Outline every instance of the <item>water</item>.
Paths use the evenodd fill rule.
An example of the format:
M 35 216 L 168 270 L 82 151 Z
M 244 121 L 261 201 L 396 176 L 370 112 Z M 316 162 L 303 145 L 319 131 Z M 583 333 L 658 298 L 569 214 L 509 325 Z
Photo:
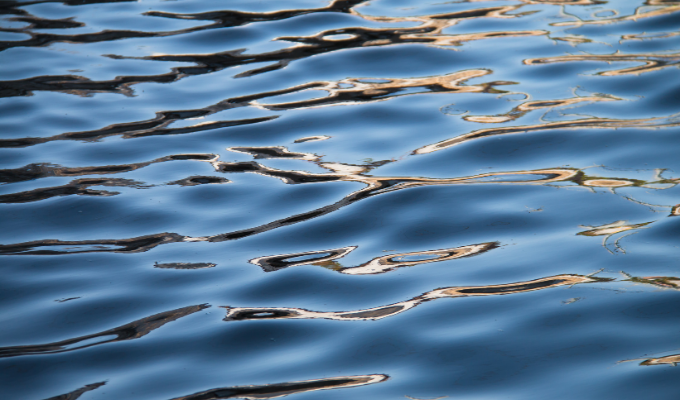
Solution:
M 0 148 L 1 266 L 0 397 L 10 399 L 264 399 L 290 395 L 290 399 L 601 399 L 674 398 L 680 386 L 675 363 L 680 361 L 680 273 L 677 266 L 680 220 L 680 97 L 678 93 L 680 2 L 658 0 L 372 1 L 174 1 L 39 0 L 0 2 Z

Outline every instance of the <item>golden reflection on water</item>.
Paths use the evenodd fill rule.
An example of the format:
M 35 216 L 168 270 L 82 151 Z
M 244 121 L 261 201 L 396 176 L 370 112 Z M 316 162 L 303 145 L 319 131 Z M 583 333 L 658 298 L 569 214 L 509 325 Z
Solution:
M 671 210 L 670 216 L 679 216 L 680 214 L 680 204 L 673 206 Z
M 624 249 L 619 244 L 620 240 L 627 236 L 636 232 L 636 230 L 644 227 L 654 222 L 654 221 L 636 224 L 626 224 L 626 221 L 615 221 L 617 222 L 598 226 L 581 226 L 591 229 L 577 233 L 577 235 L 586 236 L 603 236 L 602 246 L 608 251 L 613 254 L 607 245 L 608 240 L 615 235 L 625 232 L 629 232 L 629 233 L 616 239 L 613 244 L 614 244 L 615 250 L 626 253 Z
M 675 37 L 680 35 L 680 32 L 668 32 L 664 33 L 654 33 L 648 34 L 650 33 L 633 34 L 621 35 L 621 41 L 632 40 L 640 41 L 647 40 L 662 39 Z
M 635 184 L 635 182 L 626 180 L 606 179 L 592 179 L 590 180 L 583 181 L 583 185 L 587 186 L 600 187 L 611 187 L 609 188 L 619 187 L 630 186 Z
M 482 286 L 456 287 L 451 287 L 436 289 L 405 301 L 375 308 L 354 311 L 334 312 L 324 312 L 295 308 L 276 307 L 272 308 L 262 307 L 223 307 L 227 309 L 225 321 L 265 319 L 324 319 L 357 321 L 364 320 L 377 320 L 398 314 L 415 307 L 425 302 L 441 298 L 451 298 L 481 296 L 502 295 L 522 293 L 563 286 L 571 286 L 582 283 L 589 283 L 610 281 L 612 279 L 570 274 L 547 277 L 529 281 L 506 284 Z
M 611 224 L 602 225 L 597 227 L 589 227 L 593 229 L 591 229 L 577 233 L 580 235 L 587 236 L 610 236 L 619 233 L 632 230 L 641 227 L 648 225 L 650 222 L 638 224 L 625 224 L 625 221 L 618 221 Z
M 680 363 L 680 353 L 675 355 L 671 355 L 657 358 L 651 358 L 644 361 L 639 364 L 645 366 L 658 365 L 664 365 L 664 364 L 673 366 L 677 366 L 678 363 Z

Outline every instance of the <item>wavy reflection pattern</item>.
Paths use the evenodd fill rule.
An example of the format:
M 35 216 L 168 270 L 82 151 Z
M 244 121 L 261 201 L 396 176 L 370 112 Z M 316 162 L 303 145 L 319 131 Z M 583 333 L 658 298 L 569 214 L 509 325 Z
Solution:
M 96 59 L 109 76 L 95 78 L 96 70 L 58 69 L 38 76 L 30 67 L 0 80 L 0 100 L 13 107 L 59 97 L 84 103 L 148 100 L 138 116 L 107 118 L 83 110 L 89 124 L 59 124 L 46 105 L 47 125 L 39 134 L 19 110 L 21 133 L 2 132 L 0 151 L 18 153 L 0 169 L 0 207 L 35 211 L 61 201 L 70 206 L 77 195 L 99 197 L 101 202 L 131 205 L 145 193 L 167 191 L 185 194 L 194 186 L 232 184 L 231 174 L 257 174 L 260 196 L 269 196 L 267 185 L 357 184 L 336 198 L 293 215 L 256 210 L 266 217 L 244 229 L 224 225 L 209 233 L 184 230 L 181 216 L 171 221 L 178 232 L 159 232 L 128 238 L 101 238 L 85 230 L 59 239 L 2 239 L 0 255 L 69 255 L 85 253 L 139 254 L 170 243 L 221 243 L 255 236 L 336 215 L 362 201 L 408 189 L 450 186 L 511 185 L 544 192 L 570 187 L 591 200 L 596 194 L 663 213 L 663 218 L 619 216 L 611 219 L 577 220 L 595 225 L 571 229 L 568 234 L 578 243 L 602 239 L 602 246 L 611 253 L 625 253 L 621 238 L 672 223 L 680 213 L 679 201 L 655 205 L 648 194 L 677 187 L 680 178 L 662 177 L 663 164 L 652 179 L 640 179 L 640 170 L 622 168 L 616 173 L 594 173 L 584 160 L 600 163 L 604 153 L 594 152 L 568 163 L 545 161 L 541 153 L 517 167 L 502 159 L 493 169 L 477 168 L 492 156 L 464 151 L 483 147 L 493 140 L 555 133 L 577 136 L 596 130 L 614 131 L 626 128 L 666 133 L 680 127 L 680 115 L 650 103 L 649 81 L 680 68 L 680 55 L 675 47 L 680 2 L 665 0 L 640 0 L 635 8 L 601 17 L 605 5 L 619 7 L 615 2 L 603 0 L 518 0 L 503 2 L 468 0 L 436 4 L 419 15 L 393 16 L 372 14 L 375 5 L 366 0 L 335 0 L 313 7 L 258 12 L 223 9 L 224 4 L 207 4 L 202 11 L 158 3 L 140 10 L 132 0 L 31 0 L 23 2 L 0 1 L 0 53 L 19 65 L 24 54 L 58 54 Z M 291 150 L 280 142 L 266 143 L 272 136 L 248 137 L 242 131 L 276 134 L 285 119 L 349 109 L 348 115 L 387 104 L 426 103 L 433 98 L 473 104 L 474 112 L 447 113 L 437 132 L 422 134 L 414 127 L 414 140 L 384 139 L 378 160 L 342 162 L 323 153 L 334 144 L 330 133 L 298 122 L 300 133 Z M 268 273 L 309 264 L 347 275 L 378 275 L 404 268 L 482 255 L 500 247 L 503 237 L 492 235 L 443 248 L 433 245 L 394 247 L 393 254 L 369 256 L 352 266 L 342 260 L 364 244 L 359 240 L 297 249 L 322 249 L 304 251 L 259 249 L 243 258 Z M 575 274 L 561 274 L 525 281 L 490 285 L 441 287 L 393 304 L 347 311 L 318 311 L 289 307 L 226 307 L 225 321 L 292 319 L 323 319 L 339 321 L 374 321 L 394 316 L 436 299 L 519 294 L 586 283 L 603 283 L 614 279 Z M 211 307 L 204 303 L 159 313 L 104 331 L 49 343 L 0 347 L 0 358 L 66 353 L 101 345 L 141 338 L 167 324 Z M 429 71 L 407 70 L 308 74 L 297 67 L 362 51 L 376 53 L 415 48 L 455 56 L 451 64 L 437 63 Z M 209 389 L 172 400 L 266 399 L 333 389 L 354 388 L 388 381 L 387 374 L 370 374 Z M 140 145 L 138 162 L 95 165 L 77 159 L 91 148 L 113 144 Z M 107 29 L 104 13 L 92 18 L 94 6 L 128 3 L 139 26 L 150 26 L 149 30 L 118 27 Z M 215 273 L 218 263 L 193 261 L 153 263 L 150 275 Z M 196 152 L 162 149 L 165 144 L 181 139 L 200 141 L 205 135 L 242 132 L 236 141 L 226 135 L 218 141 L 233 159 L 206 145 Z M 634 276 L 622 271 L 624 281 L 672 294 L 680 288 L 680 278 L 669 276 Z M 188 173 L 159 182 L 146 182 L 160 163 L 177 168 L 180 161 L 208 168 L 210 172 Z M 426 172 L 406 163 L 397 177 L 375 171 L 381 167 L 429 157 L 440 165 Z M 212 77 L 221 92 L 204 93 L 184 102 L 182 89 Z M 107 384 L 103 380 L 46 400 L 76 400 Z M 167 46 L 169 39 L 190 42 L 207 38 L 207 33 L 226 41 L 193 47 Z M 147 83 L 179 98 L 163 103 L 141 93 Z M 641 365 L 677 365 L 680 354 L 642 360 Z M 52 164 L 47 149 L 71 154 L 72 166 Z M 442 172 L 446 162 L 463 154 L 464 172 Z M 261 27 L 267 41 L 265 50 L 247 34 Z M 372 141 L 355 136 L 353 146 L 369 151 Z M 325 16 L 333 23 L 308 26 L 310 19 Z M 542 79 L 554 81 L 547 91 L 532 85 Z M 488 49 L 502 49 L 504 67 Z M 668 94 L 661 103 L 675 104 L 670 81 Z M 519 102 L 495 107 L 503 97 Z M 545 74 L 535 82 L 527 77 L 532 73 Z M 634 95 L 627 86 L 642 81 Z M 144 145 L 161 149 L 153 157 Z M 152 51 L 156 44 L 170 53 Z M 579 83 L 592 84 L 587 91 Z
M 315 161 L 318 166 L 333 172 L 315 173 L 274 169 L 253 161 L 245 162 L 223 162 L 205 155 L 198 155 L 199 161 L 209 161 L 219 173 L 254 173 L 279 179 L 288 184 L 305 184 L 341 181 L 362 183 L 366 187 L 349 194 L 339 201 L 308 212 L 291 216 L 251 228 L 209 236 L 195 237 L 166 232 L 125 239 L 113 239 L 70 241 L 51 239 L 12 244 L 0 245 L 0 254 L 25 254 L 48 255 L 99 252 L 144 252 L 163 244 L 182 242 L 220 242 L 240 239 L 287 226 L 318 218 L 367 198 L 400 190 L 425 186 L 485 184 L 545 185 L 563 182 L 591 188 L 614 188 L 627 186 L 663 189 L 675 186 L 680 181 L 676 178 L 661 178 L 652 182 L 635 179 L 619 179 L 588 176 L 581 170 L 570 168 L 556 168 L 526 171 L 492 172 L 457 178 L 379 177 L 364 174 L 386 162 L 382 162 L 361 166 Z M 0 197 L 7 202 L 35 201 L 59 195 L 75 194 L 98 195 L 111 195 L 116 193 L 96 191 L 71 184 L 60 188 L 47 188 Z M 269 158 L 277 152 L 283 152 L 287 158 L 290 154 L 279 146 L 267 153 Z M 266 151 L 261 148 L 253 149 L 240 148 L 239 151 L 260 154 Z M 218 178 L 208 178 L 202 183 L 219 183 Z M 192 155 L 185 155 L 180 159 L 192 159 Z M 658 188 L 659 183 L 667 186 Z M 135 182 L 136 187 L 144 187 Z M 107 183 L 113 180 L 102 180 Z
M 295 266 L 312 264 L 327 267 L 344 274 L 359 275 L 384 273 L 402 267 L 406 267 L 473 256 L 486 252 L 499 246 L 496 241 L 454 248 L 394 254 L 375 258 L 361 265 L 353 267 L 344 267 L 335 261 L 345 256 L 359 246 L 349 246 L 344 248 L 279 255 L 255 258 L 249 261 L 261 267 L 266 272 L 271 272 Z
M 530 281 L 506 284 L 482 286 L 440 288 L 405 301 L 384 306 L 363 310 L 340 312 L 323 312 L 313 311 L 297 308 L 289 308 L 277 307 L 273 308 L 259 307 L 255 308 L 239 307 L 227 307 L 227 314 L 224 321 L 234 321 L 264 319 L 315 319 L 320 318 L 324 319 L 357 321 L 364 320 L 377 320 L 398 314 L 413 308 L 425 302 L 441 298 L 451 298 L 480 296 L 503 295 L 529 292 L 562 286 L 570 286 L 581 283 L 605 282 L 612 279 L 569 274 L 565 274 L 537 279 Z
M 491 82 L 475 85 L 464 85 L 465 81 L 491 74 L 489 70 L 481 70 L 462 71 L 442 76 L 405 79 L 389 79 L 385 82 L 367 82 L 357 79 L 347 79 L 334 82 L 326 81 L 312 82 L 283 89 L 225 99 L 219 102 L 201 109 L 163 111 L 157 112 L 155 118 L 141 121 L 110 125 L 97 130 L 77 132 L 69 132 L 49 137 L 38 138 L 34 137 L 7 139 L 0 139 L 0 148 L 9 148 L 24 147 L 61 140 L 77 140 L 96 141 L 107 137 L 120 135 L 126 139 L 152 136 L 185 134 L 230 127 L 260 123 L 275 120 L 278 115 L 237 120 L 215 121 L 207 121 L 184 127 L 170 127 L 171 124 L 186 120 L 203 119 L 213 114 L 242 107 L 251 107 L 274 111 L 282 111 L 342 104 L 356 104 L 383 101 L 397 96 L 436 92 L 443 93 L 487 93 L 495 91 L 494 85 L 501 85 L 507 82 Z M 262 104 L 260 100 L 283 95 L 304 92 L 311 90 L 325 91 L 329 95 L 315 99 L 295 102 Z M 412 88 L 422 89 L 416 92 L 400 93 Z

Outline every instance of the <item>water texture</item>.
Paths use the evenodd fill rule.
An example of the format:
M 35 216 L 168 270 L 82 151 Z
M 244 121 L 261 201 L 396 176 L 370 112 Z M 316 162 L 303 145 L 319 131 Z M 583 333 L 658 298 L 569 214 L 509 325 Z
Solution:
M 0 11 L 0 399 L 54 400 L 127 399 L 135 400 L 290 399 L 669 399 L 678 397 L 680 352 L 680 156 L 680 2 L 659 0 L 518 0 L 496 1 L 335 0 L 235 1 L 1 0 Z

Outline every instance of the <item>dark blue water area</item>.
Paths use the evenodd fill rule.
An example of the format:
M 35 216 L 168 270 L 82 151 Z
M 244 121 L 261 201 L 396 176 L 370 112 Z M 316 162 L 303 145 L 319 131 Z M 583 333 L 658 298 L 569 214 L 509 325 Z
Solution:
M 680 360 L 680 272 L 677 265 L 680 234 L 680 108 L 677 94 L 679 2 L 655 1 L 538 0 L 429 2 L 377 0 L 292 1 L 276 2 L 37 0 L 0 2 L 0 382 L 0 398 L 36 400 L 129 399 L 133 400 L 290 399 L 674 399 L 680 387 L 676 365 Z

